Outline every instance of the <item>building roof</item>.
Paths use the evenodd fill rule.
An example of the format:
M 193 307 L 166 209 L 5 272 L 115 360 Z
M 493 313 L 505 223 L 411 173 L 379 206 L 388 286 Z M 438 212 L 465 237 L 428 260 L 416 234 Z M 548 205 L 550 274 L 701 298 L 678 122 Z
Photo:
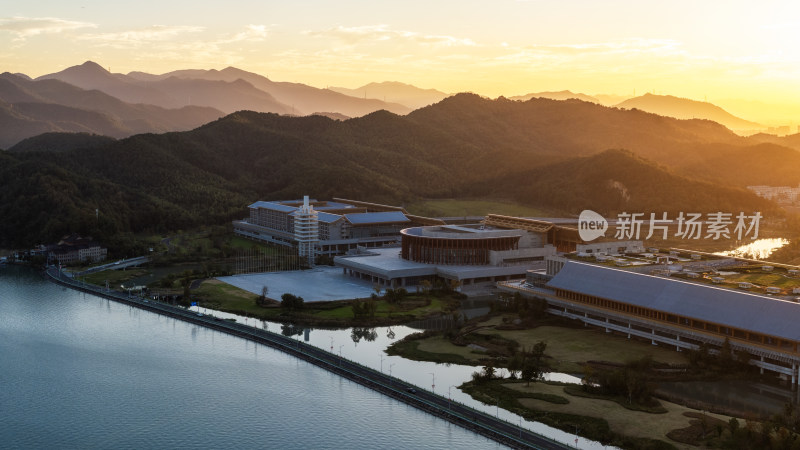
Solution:
M 343 218 L 341 215 L 333 214 L 322 212 L 318 212 L 318 220 L 319 222 L 328 223 L 333 223 Z
M 248 208 L 258 208 L 269 209 L 284 212 L 291 212 L 297 210 L 298 208 L 292 206 L 284 205 L 278 203 L 262 201 L 258 201 L 248 206 Z
M 354 225 L 380 224 L 381 223 L 409 223 L 410 221 L 401 211 L 388 211 L 386 212 L 363 213 L 355 214 L 348 214 L 344 215 L 345 219 Z
M 548 231 L 554 227 L 552 223 L 539 220 L 508 216 L 494 214 L 490 214 L 485 217 L 484 223 L 489 226 L 510 229 L 519 229 L 539 233 L 543 233 Z
M 800 304 L 774 298 L 705 285 L 654 276 L 589 264 L 568 261 L 546 286 L 555 289 L 560 289 L 621 302 L 731 327 L 800 342 L 800 327 L 796 326 L 800 318 Z

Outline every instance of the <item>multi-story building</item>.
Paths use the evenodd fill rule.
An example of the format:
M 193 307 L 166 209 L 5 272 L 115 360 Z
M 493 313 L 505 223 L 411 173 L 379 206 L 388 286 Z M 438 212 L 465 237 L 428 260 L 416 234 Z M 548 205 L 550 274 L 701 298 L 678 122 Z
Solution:
M 303 257 L 308 258 L 313 264 L 313 258 L 323 255 L 331 256 L 344 254 L 358 248 L 373 248 L 396 246 L 400 243 L 400 231 L 405 228 L 418 225 L 444 224 L 443 221 L 411 215 L 403 207 L 398 207 L 341 199 L 330 201 L 319 201 L 310 199 L 306 196 L 303 200 L 277 201 L 273 202 L 261 201 L 249 205 L 249 217 L 233 222 L 234 232 L 242 237 L 285 246 L 296 247 Z
M 102 247 L 99 243 L 93 241 L 91 237 L 84 238 L 73 234 L 73 235 L 63 237 L 57 244 L 46 247 L 46 252 L 48 256 L 48 260 L 63 265 L 70 265 L 89 262 L 97 262 L 105 260 L 107 255 L 107 248 Z

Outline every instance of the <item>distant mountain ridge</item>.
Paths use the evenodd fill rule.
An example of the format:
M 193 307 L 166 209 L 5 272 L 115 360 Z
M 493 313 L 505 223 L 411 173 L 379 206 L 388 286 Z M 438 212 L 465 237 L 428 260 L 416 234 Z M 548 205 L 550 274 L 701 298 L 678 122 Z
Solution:
M 228 67 L 220 71 L 216 70 L 179 70 L 160 75 L 128 74 L 134 78 L 148 79 L 156 81 L 171 77 L 182 79 L 190 79 L 209 80 L 233 82 L 237 80 L 244 80 L 260 90 L 268 93 L 284 104 L 290 107 L 290 113 L 296 115 L 307 115 L 320 111 L 335 112 L 350 117 L 358 117 L 382 109 L 401 115 L 407 114 L 412 108 L 400 104 L 373 99 L 354 98 L 328 89 L 320 89 L 299 83 L 281 82 L 275 82 L 263 76 L 232 67 Z M 278 112 L 276 111 L 261 111 L 265 112 Z
M 39 77 L 35 80 L 56 79 L 86 89 L 96 89 L 127 102 L 151 104 L 165 108 L 178 108 L 188 106 L 207 106 L 228 113 L 243 109 L 284 114 L 291 112 L 291 107 L 278 101 L 268 93 L 257 89 L 248 83 L 238 79 L 227 82 L 220 80 L 202 80 L 194 79 L 188 80 L 171 76 L 162 77 L 148 81 L 143 81 L 127 75 L 111 73 L 94 62 L 89 61 L 79 66 L 74 66 L 59 72 Z
M 146 104 L 129 104 L 98 90 L 86 90 L 56 79 L 33 80 L 8 73 L 0 74 L 0 102 L 6 106 L 0 108 L 0 147 L 9 147 L 24 139 L 46 132 L 71 132 L 99 134 L 119 138 L 141 133 L 161 133 L 169 131 L 186 131 L 225 115 L 221 111 L 211 108 L 192 106 L 175 109 L 168 109 Z
M 763 125 L 742 119 L 731 114 L 720 107 L 709 103 L 667 95 L 657 95 L 648 93 L 642 96 L 631 98 L 616 105 L 617 107 L 629 109 L 635 108 L 651 113 L 683 119 L 705 119 L 714 121 L 734 130 L 745 130 L 749 131 L 765 128 Z
M 512 100 L 526 101 L 532 98 L 543 98 L 555 100 L 563 100 L 576 99 L 593 103 L 601 103 L 597 98 L 584 94 L 578 93 L 574 93 L 568 90 L 563 90 L 563 91 L 531 93 L 519 96 L 513 96 L 508 98 Z
M 70 67 L 59 72 L 42 76 L 36 80 L 57 79 L 85 89 L 97 89 L 127 102 L 152 104 L 166 108 L 174 108 L 192 105 L 212 107 L 227 113 L 243 110 L 298 115 L 305 115 L 320 111 L 336 112 L 351 117 L 361 116 L 384 108 L 397 114 L 407 114 L 412 109 L 399 104 L 387 103 L 379 100 L 354 98 L 331 90 L 317 88 L 299 83 L 276 82 L 260 75 L 231 67 L 221 70 L 179 70 L 159 75 L 137 72 L 126 74 L 111 73 L 96 63 L 88 61 L 81 65 Z
M 384 82 L 374 82 L 354 89 L 350 89 L 342 87 L 329 87 L 329 89 L 353 97 L 362 98 L 377 99 L 401 104 L 413 110 L 436 103 L 451 95 L 434 89 L 423 89 L 409 84 L 393 81 L 388 81 Z

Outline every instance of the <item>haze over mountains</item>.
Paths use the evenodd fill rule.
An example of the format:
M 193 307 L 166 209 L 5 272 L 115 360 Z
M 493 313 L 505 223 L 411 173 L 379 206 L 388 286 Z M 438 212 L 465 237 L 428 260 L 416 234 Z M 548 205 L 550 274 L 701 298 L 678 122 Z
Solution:
M 51 79 L 35 80 L 4 72 L 0 77 L 0 148 L 7 148 L 26 138 L 48 132 L 85 132 L 119 138 L 141 133 L 158 133 L 188 130 L 221 117 L 224 113 L 214 108 L 193 106 L 170 109 L 152 105 L 127 103 L 98 90 L 86 90 L 59 80 Z
M 23 139 L 47 132 L 83 132 L 120 138 L 139 133 L 189 130 L 234 111 L 245 110 L 291 115 L 319 114 L 342 120 L 384 110 L 402 115 L 440 101 L 450 95 L 434 89 L 424 89 L 398 82 L 370 83 L 355 89 L 336 87 L 321 89 L 299 83 L 275 82 L 261 75 L 231 67 L 221 70 L 180 70 L 162 74 L 131 72 L 127 74 L 112 73 L 94 62 L 89 61 L 33 80 L 26 75 L 5 73 L 0 76 L 0 139 L 0 148 L 9 148 Z M 523 101 L 533 98 L 547 98 L 557 100 L 575 99 L 628 109 L 634 108 L 676 118 L 701 118 L 716 121 L 737 132 L 752 134 L 764 126 L 735 116 L 712 104 L 674 97 L 648 94 L 615 103 L 621 97 L 602 95 L 593 96 L 569 91 L 531 93 L 509 99 Z
M 722 126 L 706 120 L 679 120 L 635 110 L 612 108 L 577 100 L 558 101 L 538 98 L 523 102 L 504 99 L 491 100 L 470 94 L 460 94 L 403 116 L 381 111 L 341 122 L 320 116 L 296 117 L 240 111 L 188 132 L 140 135 L 104 144 L 50 152 L 34 151 L 0 152 L 0 205 L 2 246 L 31 244 L 72 230 L 102 237 L 129 231 L 159 232 L 209 223 L 221 223 L 243 215 L 251 201 L 298 197 L 307 193 L 322 198 L 337 196 L 397 204 L 424 198 L 504 198 L 569 216 L 588 208 L 608 215 L 622 210 L 647 212 L 710 211 L 758 211 L 775 215 L 778 207 L 743 189 L 748 184 L 797 184 L 800 180 L 800 151 L 739 136 Z M 93 217 L 96 208 L 101 211 L 100 222 Z
M 711 120 L 721 124 L 733 130 L 741 130 L 752 131 L 765 128 L 763 125 L 736 117 L 718 106 L 709 103 L 671 96 L 648 94 L 626 100 L 615 106 L 629 109 L 634 108 L 661 115 L 683 119 L 690 119 L 699 118 Z
M 349 96 L 376 99 L 403 104 L 413 109 L 418 109 L 438 102 L 451 95 L 434 89 L 422 89 L 412 85 L 398 82 L 383 82 L 379 83 L 371 83 L 354 89 L 350 89 L 342 87 L 330 87 L 329 89 Z
M 767 128 L 766 126 L 734 116 L 720 107 L 707 102 L 702 102 L 689 99 L 666 95 L 647 94 L 622 100 L 615 96 L 591 96 L 566 90 L 564 91 L 530 93 L 525 95 L 509 97 L 509 99 L 524 101 L 534 98 L 544 98 L 556 100 L 563 100 L 576 99 L 588 102 L 628 109 L 634 108 L 659 115 L 683 119 L 705 119 L 714 121 L 723 125 L 732 130 L 752 134 L 758 130 Z

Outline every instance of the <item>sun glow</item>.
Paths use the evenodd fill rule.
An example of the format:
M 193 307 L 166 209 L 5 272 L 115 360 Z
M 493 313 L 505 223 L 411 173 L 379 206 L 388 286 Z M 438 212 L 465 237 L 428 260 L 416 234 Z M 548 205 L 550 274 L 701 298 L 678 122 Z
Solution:
M 765 122 L 800 118 L 800 46 L 796 45 L 796 31 L 800 26 L 800 6 L 793 2 L 765 1 L 756 8 L 742 1 L 672 2 L 668 8 L 661 2 L 577 1 L 560 4 L 530 1 L 472 2 L 405 2 L 401 5 L 388 5 L 314 1 L 297 4 L 235 0 L 223 7 L 208 5 L 199 7 L 185 0 L 164 2 L 145 1 L 125 13 L 103 2 L 90 0 L 80 6 L 17 4 L 0 17 L 0 60 L 6 70 L 38 77 L 90 59 L 121 73 L 134 70 L 159 73 L 188 68 L 223 68 L 229 64 L 282 81 L 295 81 L 317 86 L 359 86 L 370 82 L 394 80 L 452 93 L 469 91 L 492 97 L 558 90 L 629 97 L 647 92 L 704 100 L 726 107 L 746 119 Z M 152 11 L 158 11 L 158 22 L 154 24 Z

